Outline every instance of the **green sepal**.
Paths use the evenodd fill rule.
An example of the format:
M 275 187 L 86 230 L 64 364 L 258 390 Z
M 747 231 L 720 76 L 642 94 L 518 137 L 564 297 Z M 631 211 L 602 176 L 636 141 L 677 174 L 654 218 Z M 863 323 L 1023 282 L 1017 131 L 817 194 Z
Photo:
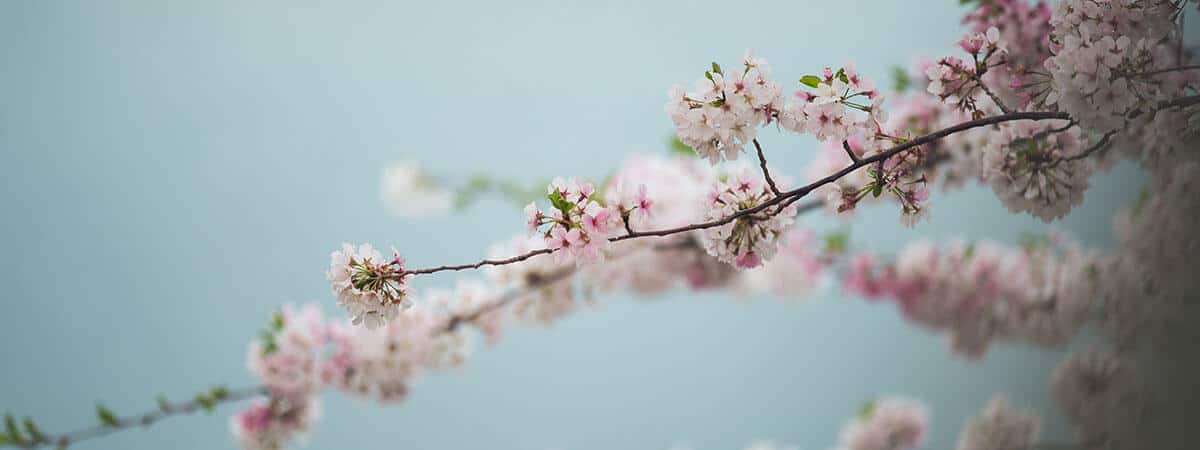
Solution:
M 97 404 L 96 409 L 96 414 L 98 419 L 102 424 L 114 427 L 119 425 L 119 420 L 115 414 L 112 411 L 102 404 Z

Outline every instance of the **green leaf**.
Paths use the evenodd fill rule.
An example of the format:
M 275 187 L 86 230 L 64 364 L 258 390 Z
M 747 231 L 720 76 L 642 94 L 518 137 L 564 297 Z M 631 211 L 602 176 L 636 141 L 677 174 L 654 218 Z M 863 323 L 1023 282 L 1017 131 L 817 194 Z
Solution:
M 26 432 L 30 437 L 33 442 L 42 442 L 46 440 L 46 437 L 32 419 L 33 418 L 25 417 L 23 423 Z
M 705 71 L 705 76 L 708 80 L 712 81 L 713 80 L 712 73 L 709 71 Z
M 207 413 L 211 413 L 215 406 L 215 401 L 211 397 L 206 394 L 197 394 L 194 399 L 195 403 L 203 409 Z
M 565 217 L 569 211 L 575 207 L 575 203 L 569 201 L 563 198 L 560 192 L 556 190 L 547 195 L 547 197 L 555 208 L 563 212 Z
M 215 400 L 222 400 L 228 397 L 229 393 L 228 388 L 222 385 L 218 385 L 211 388 L 209 392 L 210 396 Z
M 879 197 L 882 193 L 883 189 L 883 185 L 882 184 L 873 182 L 872 185 L 872 193 L 873 197 Z
M 964 252 L 964 257 L 967 258 L 971 258 L 976 250 L 976 246 L 975 242 L 969 242 Z
M 803 84 L 808 86 L 814 88 L 818 87 L 821 82 L 821 78 L 817 76 L 813 75 L 806 75 L 801 77 L 799 81 Z
M 1149 203 L 1151 196 L 1150 192 L 1144 187 L 1140 192 L 1138 197 L 1133 206 L 1132 210 L 1133 216 L 1138 216 L 1148 203 Z
M 669 138 L 668 146 L 670 153 L 675 155 L 690 156 L 695 155 L 695 151 L 691 147 L 684 143 L 675 135 L 671 135 Z
M 715 73 L 724 75 L 723 74 L 720 65 L 716 62 L 715 61 L 711 63 L 712 72 Z
M 165 395 L 159 394 L 156 399 L 157 405 L 160 411 L 165 412 L 169 412 L 172 410 L 172 406 Z
M 15 444 L 15 441 L 7 434 L 0 434 L 0 446 L 4 446 L 8 445 Z
M 119 419 L 112 411 L 102 404 L 97 404 L 96 409 L 96 414 L 98 419 L 102 424 L 115 427 L 119 425 Z
M 876 402 L 872 400 L 873 401 L 868 401 L 861 404 L 857 412 L 857 416 L 862 420 L 868 420 L 873 414 L 876 408 Z
M 893 88 L 897 93 L 906 91 L 911 85 L 911 79 L 907 70 L 899 66 L 893 66 L 892 68 Z
M 844 68 L 839 68 L 839 69 L 835 74 L 835 78 L 839 79 L 840 80 L 844 83 L 849 83 L 848 77 L 845 73 Z
M 10 414 L 6 414 L 4 419 L 6 435 L 11 442 L 20 443 L 24 441 L 17 424 L 15 417 Z
M 849 238 L 849 230 L 839 230 L 841 231 L 830 232 L 825 237 L 825 251 L 832 253 L 842 253 L 848 248 Z
M 278 331 L 282 330 L 285 324 L 284 321 L 284 317 L 281 311 L 278 310 L 273 313 L 271 326 L 274 331 Z
M 1019 241 L 1021 246 L 1027 250 L 1031 250 L 1046 245 L 1048 245 L 1049 241 L 1048 237 L 1040 234 L 1029 232 L 1023 232 L 1020 236 Z

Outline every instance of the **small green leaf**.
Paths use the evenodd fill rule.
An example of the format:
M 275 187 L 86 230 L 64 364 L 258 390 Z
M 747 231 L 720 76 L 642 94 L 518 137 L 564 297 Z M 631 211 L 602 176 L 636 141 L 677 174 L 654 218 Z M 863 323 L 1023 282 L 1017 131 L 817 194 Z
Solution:
M 724 75 L 723 74 L 720 65 L 716 62 L 715 61 L 711 63 L 712 72 L 715 73 Z
M 892 66 L 893 87 L 896 92 L 905 92 L 911 85 L 911 79 L 907 70 L 899 66 Z
M 4 446 L 8 445 L 15 444 L 15 443 L 11 437 L 7 434 L 0 434 L 0 446 Z
M 157 405 L 160 411 L 165 412 L 169 412 L 173 409 L 172 406 L 165 395 L 159 394 L 156 399 Z
M 556 190 L 547 195 L 547 197 L 555 208 L 561 211 L 566 215 L 569 211 L 575 207 L 575 203 L 569 201 L 563 198 L 559 191 Z
M 103 424 L 109 426 L 119 426 L 119 420 L 112 411 L 102 404 L 97 404 L 96 409 L 96 414 L 99 421 Z
M 1141 212 L 1149 202 L 1151 196 L 1149 191 L 1144 187 L 1140 192 L 1138 197 L 1134 204 L 1132 211 L 1133 215 L 1136 216 L 1140 215 Z
M 30 437 L 33 442 L 42 442 L 46 440 L 46 436 L 43 433 L 31 418 L 25 416 L 23 423 L 26 432 Z
M 713 80 L 712 73 L 709 71 L 705 71 L 705 76 L 708 80 L 712 81 Z
M 215 401 L 211 397 L 206 394 L 197 394 L 194 399 L 194 402 L 199 406 L 207 413 L 211 413 L 215 405 Z
M 841 231 L 830 232 L 825 237 L 825 250 L 830 253 L 842 253 L 848 248 L 849 238 L 849 230 L 839 230 Z
M 872 183 L 872 193 L 873 197 L 879 197 L 882 193 L 883 189 L 883 185 L 879 183 Z
M 818 87 L 821 82 L 821 78 L 817 76 L 813 75 L 806 75 L 801 77 L 799 81 L 803 84 L 808 86 L 814 88 Z
M 868 420 L 873 414 L 876 408 L 876 402 L 872 400 L 873 401 L 868 401 L 861 404 L 857 412 L 857 416 L 862 420 Z
M 218 385 L 211 388 L 208 394 L 215 400 L 222 400 L 228 397 L 229 393 L 228 388 L 222 385 Z
M 975 242 L 969 242 L 967 245 L 966 249 L 964 251 L 964 257 L 967 258 L 971 258 L 976 250 L 976 246 Z
M 839 68 L 839 70 L 835 73 L 835 77 L 844 83 L 849 83 L 848 77 L 845 73 L 844 68 Z
M 675 135 L 670 135 L 668 146 L 671 154 L 677 155 L 690 156 L 695 155 L 695 151 L 691 147 L 684 143 Z
M 282 330 L 285 324 L 284 319 L 282 312 L 277 310 L 273 313 L 271 326 L 274 331 L 278 331 Z
M 10 414 L 6 414 L 4 419 L 6 435 L 12 442 L 20 443 L 24 441 L 17 424 L 15 417 Z

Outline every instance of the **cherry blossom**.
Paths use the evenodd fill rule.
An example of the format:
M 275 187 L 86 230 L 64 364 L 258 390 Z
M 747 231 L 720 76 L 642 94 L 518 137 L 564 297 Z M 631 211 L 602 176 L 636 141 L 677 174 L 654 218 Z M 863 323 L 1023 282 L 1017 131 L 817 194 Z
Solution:
M 1078 131 L 1068 124 L 1050 122 L 1042 123 L 1020 122 L 1004 125 L 983 150 L 983 176 L 1001 201 L 1011 212 L 1027 212 L 1047 222 L 1061 218 L 1082 202 L 1092 168 L 1086 160 L 1075 159 L 1083 150 Z
M 398 162 L 386 168 L 382 178 L 380 196 L 389 211 L 401 217 L 421 217 L 441 215 L 449 211 L 452 205 L 453 194 L 437 185 L 436 181 L 417 164 L 413 162 Z
M 927 409 L 924 405 L 914 400 L 896 397 L 886 397 L 867 404 L 857 417 L 847 424 L 841 432 L 839 450 L 904 450 L 918 448 L 923 442 L 929 422 Z
M 777 213 L 739 217 L 724 225 L 705 229 L 701 234 L 701 242 L 707 252 L 721 261 L 742 268 L 757 267 L 774 256 L 779 245 L 778 240 L 784 232 L 794 222 L 795 204 L 784 208 Z M 715 184 L 705 200 L 708 208 L 704 216 L 704 220 L 720 220 L 739 211 L 756 207 L 768 200 L 773 195 L 764 180 L 746 167 Z
M 326 275 L 337 298 L 337 303 L 347 311 L 355 325 L 361 324 L 371 329 L 378 328 L 397 317 L 401 310 L 410 307 L 412 303 L 406 296 L 407 288 L 404 279 L 402 261 L 396 253 L 391 260 L 384 260 L 383 256 L 369 244 L 363 244 L 357 247 L 344 243 L 342 249 L 331 254 L 330 269 Z
M 1037 443 L 1039 431 L 1039 418 L 1031 411 L 1015 411 L 1010 407 L 1006 398 L 998 395 L 992 399 L 981 413 L 969 420 L 960 434 L 956 450 L 1032 450 Z
M 757 136 L 757 127 L 772 121 L 774 116 L 782 107 L 781 87 L 771 79 L 769 67 L 764 59 L 755 57 L 751 51 L 747 51 L 741 66 L 725 70 L 714 62 L 711 70 L 705 72 L 705 79 L 697 80 L 694 92 L 687 92 L 683 86 L 677 85 L 672 87 L 668 94 L 669 100 L 665 108 L 676 127 L 676 134 L 683 143 L 693 148 L 697 154 L 715 164 L 721 160 L 734 160 L 747 144 Z

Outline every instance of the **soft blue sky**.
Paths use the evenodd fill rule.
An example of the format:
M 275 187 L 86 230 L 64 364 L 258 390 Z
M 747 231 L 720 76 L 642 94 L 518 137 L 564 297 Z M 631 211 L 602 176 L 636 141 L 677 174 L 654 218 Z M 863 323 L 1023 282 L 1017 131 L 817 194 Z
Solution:
M 124 413 L 151 407 L 157 392 L 180 398 L 217 381 L 241 386 L 253 381 L 244 368 L 245 345 L 280 303 L 315 301 L 337 314 L 322 276 L 330 251 L 343 241 L 396 244 L 416 266 L 476 260 L 487 245 L 521 230 L 519 211 L 493 200 L 455 217 L 415 222 L 388 217 L 376 198 L 382 164 L 413 158 L 444 174 L 466 174 L 483 169 L 505 176 L 604 173 L 633 151 L 661 152 L 670 124 L 662 109 L 668 86 L 697 79 L 710 60 L 735 61 L 748 46 L 769 59 L 781 81 L 848 61 L 885 83 L 889 66 L 950 48 L 959 35 L 957 2 L 739 2 L 511 1 L 506 2 L 112 1 L 13 1 L 0 2 L 0 243 L 0 284 L 6 286 L 0 317 L 0 409 L 37 417 L 50 431 L 89 424 L 96 400 Z M 885 392 L 926 398 L 935 410 L 930 449 L 951 447 L 963 416 L 979 409 L 995 390 L 1011 392 L 1016 404 L 1047 406 L 1045 379 L 1058 354 L 1002 345 L 980 364 L 950 358 L 941 338 L 904 324 L 891 308 L 828 292 L 799 305 L 763 299 L 737 304 L 727 294 L 678 294 L 659 302 L 634 302 L 622 295 L 605 296 L 599 309 L 578 314 L 548 329 L 514 329 L 498 347 L 479 351 L 462 371 L 425 377 L 403 405 L 384 408 L 330 394 L 310 449 L 659 449 L 686 442 L 698 450 L 738 449 L 754 439 L 771 438 L 818 450 L 834 445 L 840 425 L 863 400 Z M 972 189 L 935 198 L 932 221 L 909 231 L 896 222 L 893 211 L 866 211 L 854 229 L 854 243 L 889 251 L 916 237 L 989 237 L 1012 242 L 1023 232 L 1046 229 L 1032 218 L 1008 215 L 986 190 Z M 182 418 L 76 448 L 195 449 L 230 448 L 227 406 L 209 417 Z M 1131 169 L 1100 179 L 1083 207 L 1060 225 L 1092 245 L 1110 245 L 1108 212 L 1137 196 Z M 770 134 L 763 139 L 776 166 L 795 174 L 814 150 L 811 140 Z M 427 284 L 451 284 L 452 277 L 431 277 Z M 1050 434 L 1062 436 L 1056 416 Z

